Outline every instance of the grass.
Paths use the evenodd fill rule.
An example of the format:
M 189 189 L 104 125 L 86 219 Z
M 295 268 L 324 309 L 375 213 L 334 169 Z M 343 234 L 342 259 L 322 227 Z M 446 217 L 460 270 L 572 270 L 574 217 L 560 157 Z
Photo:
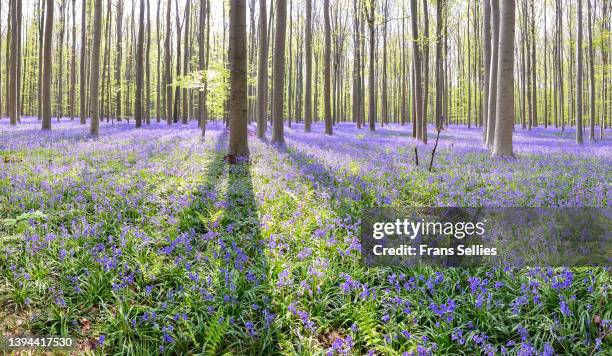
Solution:
M 98 141 L 70 140 L 42 145 L 18 146 L 3 154 L 23 160 L 3 164 L 0 182 L 0 335 L 30 332 L 39 335 L 70 335 L 80 340 L 79 349 L 98 354 L 327 354 L 481 354 L 490 352 L 516 354 L 608 354 L 611 349 L 610 271 L 599 268 L 500 270 L 493 269 L 391 268 L 367 268 L 362 265 L 358 241 L 359 218 L 364 209 L 381 204 L 392 185 L 398 192 L 389 199 L 392 206 L 430 206 L 450 197 L 447 186 L 452 178 L 459 181 L 457 195 L 466 199 L 484 189 L 496 195 L 494 184 L 505 184 L 505 178 L 492 177 L 483 154 L 473 153 L 461 157 L 442 147 L 433 176 L 424 169 L 403 169 L 412 151 L 368 143 L 369 135 L 343 137 L 343 148 L 349 150 L 352 144 L 365 145 L 371 152 L 355 151 L 351 160 L 325 160 L 326 148 L 316 151 L 301 144 L 291 130 L 287 148 L 277 148 L 252 139 L 250 164 L 229 165 L 223 161 L 228 134 L 213 124 L 204 143 L 199 140 L 196 128 L 168 129 L 161 125 L 141 131 L 112 131 Z M 565 176 L 557 177 L 555 188 L 565 184 L 568 189 L 556 192 L 557 199 L 567 199 L 580 181 L 570 169 Z M 525 192 L 516 200 L 528 204 L 536 197 L 522 184 L 504 188 Z M 386 171 L 389 159 L 373 162 L 379 148 L 403 168 Z M 520 171 L 517 175 L 538 182 L 532 171 Z M 552 163 L 543 160 L 538 172 L 549 172 Z M 537 156 L 522 161 L 541 162 Z

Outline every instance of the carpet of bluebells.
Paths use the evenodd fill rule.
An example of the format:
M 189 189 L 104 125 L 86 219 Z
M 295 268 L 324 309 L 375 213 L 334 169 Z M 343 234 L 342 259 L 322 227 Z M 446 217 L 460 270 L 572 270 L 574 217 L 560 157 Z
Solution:
M 612 349 L 611 270 L 600 268 L 541 268 L 519 269 L 365 268 L 360 261 L 359 218 L 364 209 L 377 206 L 580 206 L 609 207 L 612 199 L 612 140 L 574 145 L 573 132 L 539 128 L 527 132 L 517 128 L 515 139 L 516 160 L 495 160 L 481 144 L 481 130 L 453 127 L 441 133 L 432 173 L 427 171 L 433 142 L 418 145 L 421 166 L 414 165 L 414 141 L 409 127 L 388 125 L 372 133 L 344 123 L 337 126 L 332 137 L 325 136 L 319 124 L 307 135 L 300 124 L 286 130 L 286 146 L 280 148 L 258 140 L 250 126 L 250 163 L 230 165 L 224 162 L 229 134 L 222 124 L 210 123 L 203 141 L 196 126 L 154 124 L 135 130 L 132 123 L 103 123 L 98 141 L 88 137 L 88 128 L 67 120 L 53 123 L 52 132 L 40 132 L 37 119 L 27 118 L 15 128 L 0 120 L 0 334 L 70 335 L 79 340 L 79 349 L 101 354 L 285 354 L 426 355 L 430 354 L 609 355 Z

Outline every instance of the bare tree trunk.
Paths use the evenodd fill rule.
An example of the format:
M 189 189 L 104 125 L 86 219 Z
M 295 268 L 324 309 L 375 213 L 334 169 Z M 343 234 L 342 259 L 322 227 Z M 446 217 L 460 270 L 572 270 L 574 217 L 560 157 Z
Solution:
M 369 47 L 369 74 L 368 78 L 369 96 L 368 104 L 369 108 L 368 115 L 370 131 L 375 131 L 376 115 L 376 98 L 375 63 L 376 59 L 375 46 L 375 0 L 368 0 L 369 10 L 367 14 L 367 19 L 370 38 Z
M 57 79 L 58 81 L 56 101 L 56 117 L 58 122 L 63 115 L 63 75 L 64 53 L 65 22 L 65 13 L 66 1 L 62 0 L 60 4 L 60 27 L 58 37 L 59 37 L 59 41 L 58 45 L 59 49 L 58 61 L 59 67 Z
M 304 0 L 306 1 L 305 48 L 305 87 L 304 110 L 304 125 L 306 133 L 311 131 L 312 115 L 312 0 Z M 264 2 L 266 0 L 259 0 Z
M 491 57 L 491 0 L 482 0 L 483 12 L 483 22 L 482 33 L 484 80 L 483 87 L 483 143 L 487 143 L 489 115 L 489 91 L 490 79 Z
M 592 24 L 592 9 L 591 0 L 587 0 L 588 10 L 588 26 L 589 56 L 590 78 L 590 108 L 589 112 L 590 118 L 590 130 L 589 139 L 594 142 L 595 139 L 595 120 L 596 116 L 595 97 L 595 77 L 594 54 L 593 47 Z
M 259 42 L 258 65 L 257 99 L 257 137 L 261 139 L 265 138 L 267 126 L 267 119 L 266 114 L 267 110 L 268 62 L 268 44 L 267 17 L 266 0 L 259 0 Z M 308 90 L 307 92 L 307 101 L 308 99 Z
M 145 113 L 144 113 L 147 126 L 151 123 L 151 102 L 150 98 L 151 88 L 151 80 L 150 57 L 151 35 L 151 31 L 150 8 L 150 1 L 146 0 L 147 16 L 147 28 L 146 43 L 145 66 L 146 83 L 145 90 Z
M 332 135 L 332 127 L 330 87 L 331 73 L 331 32 L 330 23 L 329 4 L 329 0 L 324 0 L 324 29 L 325 35 L 324 62 L 324 100 L 325 130 L 325 134 Z
M 172 82 L 171 55 L 171 12 L 172 0 L 168 0 L 167 6 L 166 21 L 166 33 L 164 55 L 164 86 L 166 103 L 165 104 L 165 116 L 167 124 L 170 125 L 172 124 L 172 105 L 173 101 L 172 95 L 173 95 L 171 86 Z
M 80 103 L 80 123 L 85 125 L 88 115 L 86 107 L 87 101 L 87 90 L 86 92 L 87 84 L 86 64 L 87 60 L 86 50 L 87 44 L 87 26 L 86 22 L 87 18 L 87 11 L 86 7 L 87 3 L 87 0 L 83 0 L 82 8 L 81 25 L 81 37 L 80 60 L 81 60 L 80 67 L 80 81 L 79 85 Z
M 489 91 L 488 117 L 487 130 L 487 146 L 490 147 L 494 144 L 497 116 L 499 112 L 497 108 L 498 100 L 498 74 L 499 56 L 500 20 L 500 13 L 499 0 L 491 0 L 491 28 L 492 32 L 491 39 L 491 62 L 489 80 L 490 80 Z M 513 51 L 510 55 L 514 55 Z
M 101 33 L 102 0 L 94 0 L 94 22 L 93 27 L 94 35 L 92 45 L 91 56 L 90 97 L 90 109 L 92 114 L 91 123 L 91 135 L 95 137 L 99 136 L 99 114 L 100 110 L 99 105 L 99 87 L 100 55 Z
M 145 9 L 144 0 L 140 0 L 139 29 L 137 43 L 136 66 L 136 78 L 135 105 L 134 109 L 135 117 L 135 124 L 137 128 L 142 127 L 143 109 L 142 100 L 143 96 L 144 68 L 143 58 L 144 46 L 144 33 L 145 29 L 144 20 L 144 15 Z
M 52 41 L 54 14 L 54 2 L 51 0 L 46 0 L 46 16 L 45 25 L 44 44 L 43 55 L 44 61 L 43 66 L 42 101 L 43 99 L 42 108 L 42 130 L 51 130 L 52 103 L 51 99 L 52 69 Z
M 198 62 L 200 71 L 203 72 L 202 79 L 205 83 L 207 81 L 206 64 L 206 55 L 205 51 L 209 50 L 205 47 L 206 43 L 206 20 L 207 0 L 200 0 L 199 27 L 199 55 Z M 199 124 L 202 130 L 202 137 L 205 137 L 206 127 L 205 102 L 205 95 L 204 90 L 200 90 L 198 96 Z
M 272 108 L 273 130 L 271 143 L 284 144 L 284 92 L 285 70 L 285 48 L 286 30 L 287 8 L 286 0 L 276 0 L 274 58 L 273 63 L 274 67 L 273 78 L 274 81 L 273 86 Z
M 537 105 L 537 80 L 536 76 L 537 72 L 536 49 L 535 19 L 535 15 L 534 4 L 535 0 L 531 0 L 531 16 L 532 14 L 531 23 L 531 72 L 532 96 L 531 98 L 532 102 L 533 120 L 532 125 L 536 127 L 538 126 Z
M 229 154 L 232 157 L 240 156 L 247 157 L 249 156 L 247 129 L 247 84 L 246 17 L 246 0 L 230 0 L 229 51 L 230 79 L 230 104 L 229 121 L 230 125 Z
M 442 52 L 442 47 L 443 7 L 446 6 L 444 0 L 438 0 L 436 6 L 436 63 L 435 61 L 436 70 L 435 74 L 436 78 L 436 94 L 435 121 L 436 129 L 439 131 L 442 127 L 443 114 L 442 110 L 443 92 L 443 75 Z
M 19 95 L 18 78 L 19 73 L 17 64 L 20 59 L 19 57 L 18 50 L 19 33 L 18 26 L 19 21 L 18 18 L 20 15 L 18 11 L 19 6 L 17 2 L 21 0 L 10 1 L 10 9 L 11 33 L 10 40 L 10 70 L 8 96 L 8 112 L 10 119 L 10 125 L 16 125 L 18 120 L 18 97 Z
M 383 19 L 383 57 L 382 80 L 382 114 L 381 123 L 384 124 L 388 123 L 388 102 L 387 97 L 388 93 L 387 72 L 387 34 L 388 4 L 388 0 L 384 0 Z
M 422 131 L 421 127 L 422 109 L 423 102 L 422 87 L 421 64 L 421 55 L 419 46 L 418 17 L 417 0 L 410 0 L 411 8 L 411 25 L 412 29 L 413 51 L 414 92 L 413 99 L 414 114 L 413 127 L 413 131 L 416 135 L 417 140 L 421 140 Z
M 582 118 L 583 112 L 582 100 L 583 92 L 583 47 L 582 14 L 582 0 L 577 0 L 577 22 L 576 61 L 576 113 L 575 111 L 576 119 L 576 144 L 583 144 L 583 122 Z
M 427 0 L 423 0 L 424 26 L 424 38 L 425 40 L 423 44 L 423 62 L 422 60 L 423 68 L 424 85 L 423 94 L 423 101 L 421 121 L 421 139 L 423 143 L 427 143 L 427 128 L 428 118 L 427 120 L 428 113 L 429 83 L 429 17 L 427 5 Z M 468 21 L 468 29 L 469 27 L 469 19 Z
M 515 0 L 502 0 L 498 19 L 501 18 L 501 23 L 499 33 L 499 52 L 497 101 L 496 110 L 496 125 L 493 152 L 493 156 L 500 157 L 513 157 L 512 138 L 515 120 L 514 109 L 514 52 L 515 30 Z
M 189 39 L 190 33 L 191 0 L 187 0 L 185 7 L 185 24 L 184 45 L 183 68 L 183 75 L 189 73 L 190 45 Z M 183 89 L 182 124 L 184 125 L 188 124 L 189 114 L 188 106 L 188 102 L 189 96 L 188 89 Z
M 123 6 L 124 8 L 123 0 L 118 0 L 116 5 L 117 9 L 117 17 L 116 30 L 117 42 L 116 47 L 115 70 L 115 90 L 116 94 L 115 103 L 115 116 L 119 122 L 122 120 L 122 90 L 123 88 L 121 74 L 122 55 L 123 39 Z
M 77 60 L 76 53 L 76 20 L 75 22 L 76 14 L 76 1 L 72 0 L 72 48 L 71 54 L 72 56 L 71 63 L 70 90 L 70 96 L 69 100 L 70 112 L 70 119 L 74 120 L 75 113 L 76 91 L 76 64 Z
M 361 69 L 360 36 L 359 32 L 360 20 L 360 15 L 359 0 L 353 0 L 354 10 L 354 41 L 353 48 L 354 46 L 353 81 L 353 96 L 352 100 L 353 110 L 353 119 L 356 123 L 357 128 L 360 129 L 362 124 L 361 117 L 361 102 L 362 98 L 361 85 Z

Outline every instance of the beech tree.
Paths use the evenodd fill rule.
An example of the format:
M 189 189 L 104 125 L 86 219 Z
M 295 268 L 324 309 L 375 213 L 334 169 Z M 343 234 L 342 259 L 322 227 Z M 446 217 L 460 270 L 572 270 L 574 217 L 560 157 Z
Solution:
M 512 138 L 515 120 L 514 105 L 514 60 L 515 26 L 515 0 L 501 0 L 501 5 L 499 9 L 499 18 L 501 18 L 501 23 L 499 29 L 499 51 L 497 76 L 497 84 L 496 95 L 497 95 L 494 144 L 493 151 L 493 155 L 499 157 L 513 157 L 513 149 Z M 495 6 L 493 6 L 491 11 L 495 11 Z M 498 0 L 492 0 L 493 3 Z
M 331 99 L 331 90 L 330 86 L 331 76 L 331 30 L 329 8 L 329 0 L 324 0 L 323 8 L 324 14 L 324 34 L 325 38 L 324 59 L 324 71 L 323 75 L 324 87 L 324 105 L 325 135 L 332 135 Z
M 287 6 L 286 0 L 276 0 L 275 29 L 274 55 L 273 64 L 273 82 L 272 112 L 273 128 L 271 143 L 284 144 L 284 93 L 285 71 L 285 50 Z
M 52 0 L 46 0 L 46 14 L 45 25 L 44 46 L 43 55 L 44 59 L 43 66 L 42 101 L 42 130 L 51 130 L 51 120 L 52 112 L 51 101 L 52 61 L 52 47 L 53 49 L 52 40 L 53 29 L 54 11 L 54 4 Z
M 91 54 L 90 96 L 91 124 L 90 134 L 96 138 L 99 134 L 100 109 L 99 104 L 99 87 L 100 57 L 102 14 L 102 0 L 94 0 L 94 11 L 93 36 Z
M 583 86 L 583 42 L 582 19 L 582 0 L 577 0 L 577 9 L 576 13 L 577 19 L 576 32 L 577 30 L 576 51 L 576 91 L 575 89 L 576 97 L 576 110 L 575 114 L 576 126 L 576 143 L 581 145 L 583 142 L 583 109 L 582 102 L 583 92 L 582 94 Z
M 229 117 L 230 132 L 229 143 L 229 153 L 230 157 L 248 157 L 249 151 L 247 137 L 247 78 L 246 23 L 246 0 L 230 0 L 229 49 L 230 82 Z

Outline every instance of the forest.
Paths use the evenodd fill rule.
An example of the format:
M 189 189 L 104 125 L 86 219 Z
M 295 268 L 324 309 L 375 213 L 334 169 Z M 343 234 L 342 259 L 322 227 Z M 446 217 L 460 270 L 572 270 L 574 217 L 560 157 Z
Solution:
M 610 62 L 612 2 L 605 0 L 10 0 L 0 2 L 0 351 L 47 350 L 39 345 L 11 346 L 15 337 L 71 337 L 75 345 L 53 352 L 140 355 L 156 354 L 443 355 L 608 355 L 612 349 L 611 267 L 507 267 L 367 266 L 362 259 L 362 219 L 371 209 L 428 207 L 597 208 L 610 217 L 612 177 L 612 66 Z

